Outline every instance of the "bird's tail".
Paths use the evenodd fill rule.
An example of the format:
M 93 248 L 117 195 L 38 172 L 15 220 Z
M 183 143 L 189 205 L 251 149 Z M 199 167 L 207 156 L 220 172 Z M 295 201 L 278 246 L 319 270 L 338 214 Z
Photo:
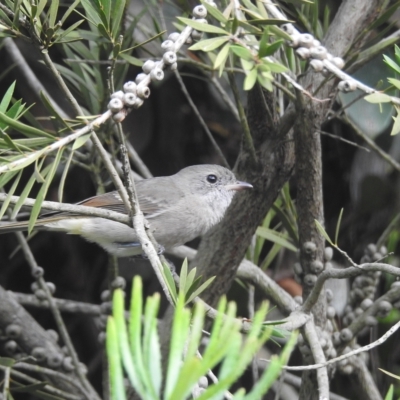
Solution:
M 14 232 L 24 231 L 28 230 L 29 221 L 4 222 L 0 221 L 0 234 L 2 234 Z M 34 230 L 45 230 L 49 229 L 45 226 L 48 222 L 49 224 L 49 219 L 47 218 L 43 220 L 37 220 L 34 226 Z

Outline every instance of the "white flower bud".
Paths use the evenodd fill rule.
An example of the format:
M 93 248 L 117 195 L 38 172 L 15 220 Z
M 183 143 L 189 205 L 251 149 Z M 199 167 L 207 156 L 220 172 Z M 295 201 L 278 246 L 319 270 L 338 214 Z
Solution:
M 145 99 L 149 97 L 150 95 L 150 89 L 146 86 L 139 86 L 137 89 L 137 96 L 142 99 Z
M 138 97 L 137 96 L 135 103 L 133 107 L 136 109 L 137 109 L 141 106 L 142 106 L 144 102 L 143 99 L 142 99 Z
M 163 42 L 162 42 L 161 46 L 162 48 L 165 52 L 170 51 L 174 51 L 175 49 L 175 43 L 171 40 L 167 40 Z
M 164 53 L 163 58 L 163 60 L 166 65 L 171 65 L 175 63 L 177 59 L 176 53 L 172 51 L 167 51 L 169 52 Z
M 113 119 L 116 123 L 120 123 L 121 122 L 125 119 L 126 115 L 126 113 L 122 111 L 115 113 L 112 118 L 113 118 Z
M 193 16 L 196 18 L 205 18 L 207 15 L 207 10 L 204 6 L 200 5 L 194 7 L 193 12 Z
M 356 82 L 354 80 L 350 80 L 350 79 L 348 80 L 339 82 L 338 87 L 339 90 L 343 92 L 348 92 L 356 90 L 357 86 Z
M 342 69 L 343 69 L 343 68 L 345 64 L 344 60 L 342 58 L 338 57 L 334 57 L 330 60 L 337 68 Z
M 294 24 L 289 23 L 281 25 L 281 27 L 284 31 L 290 35 L 294 34 L 295 30 L 295 29 L 293 25 Z
M 324 69 L 324 65 L 322 61 L 317 59 L 314 59 L 310 61 L 311 68 L 312 67 L 316 72 L 320 72 Z
M 117 91 L 111 94 L 111 99 L 115 98 L 120 99 L 122 100 L 124 95 L 124 92 L 120 90 L 121 91 Z
M 108 109 L 113 113 L 116 113 L 122 110 L 124 106 L 124 104 L 122 100 L 118 98 L 113 98 L 109 101 L 108 105 Z
M 299 57 L 303 59 L 308 59 L 310 56 L 310 50 L 308 48 L 304 47 L 300 47 L 296 49 L 296 52 Z
M 148 60 L 143 64 L 142 69 L 145 74 L 149 74 L 151 71 L 155 66 L 155 62 L 152 60 Z
M 154 81 L 159 81 L 163 79 L 164 77 L 164 73 L 162 69 L 160 68 L 155 68 L 151 71 L 150 76 L 151 80 Z
M 178 32 L 173 32 L 168 36 L 168 40 L 173 41 L 171 42 L 176 42 L 178 39 L 180 35 Z
M 133 107 L 136 101 L 137 97 L 134 93 L 126 93 L 124 96 L 123 101 L 125 105 L 129 107 Z
M 314 37 L 310 34 L 306 33 L 304 34 L 300 34 L 299 43 L 300 46 L 303 47 L 309 48 L 313 46 Z
M 128 81 L 123 85 L 123 89 L 125 93 L 132 93 L 136 94 L 136 90 L 137 86 L 135 82 L 131 81 Z
M 326 58 L 327 58 L 327 49 L 323 46 L 319 46 L 315 47 L 312 47 L 310 50 L 310 57 L 318 60 L 322 60 Z
M 136 83 L 137 84 L 138 84 L 146 78 L 147 78 L 147 74 L 143 73 L 139 73 L 136 77 L 135 81 Z

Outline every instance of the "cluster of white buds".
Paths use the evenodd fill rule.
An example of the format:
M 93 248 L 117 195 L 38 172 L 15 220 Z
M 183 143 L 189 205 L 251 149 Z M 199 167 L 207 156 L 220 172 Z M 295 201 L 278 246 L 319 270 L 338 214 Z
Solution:
M 131 81 L 124 84 L 122 91 L 115 92 L 111 95 L 111 99 L 108 104 L 108 109 L 112 112 L 114 121 L 121 123 L 132 108 L 139 108 L 150 95 L 150 90 L 148 86 L 150 82 L 161 81 L 164 77 L 164 69 L 169 68 L 173 70 L 177 69 L 177 52 L 184 43 L 190 44 L 193 39 L 198 40 L 202 33 L 192 29 L 187 34 L 175 32 L 171 33 L 165 41 L 161 45 L 163 55 L 160 61 L 147 60 L 142 67 L 143 72 L 136 76 L 135 82 Z M 198 22 L 206 24 L 207 9 L 202 4 L 193 8 L 193 19 Z M 207 0 L 206 2 L 215 7 L 217 7 L 213 0 Z
M 282 29 L 291 36 L 291 40 L 288 41 L 288 45 L 296 49 L 296 52 L 299 57 L 303 59 L 310 59 L 310 66 L 317 72 L 321 72 L 325 75 L 330 74 L 324 63 L 325 59 L 334 65 L 341 70 L 344 66 L 344 62 L 342 58 L 336 57 L 329 53 L 325 47 L 321 45 L 320 41 L 316 40 L 311 34 L 306 33 L 300 34 L 292 24 L 289 23 L 282 25 Z
M 197 22 L 206 24 L 208 23 L 206 19 L 207 15 L 207 11 L 206 7 L 202 5 L 199 5 L 193 8 L 193 19 Z M 191 33 L 191 35 L 188 39 L 186 43 L 191 45 L 192 41 L 196 41 L 201 39 L 203 35 L 203 32 L 193 29 Z M 215 4 L 214 2 L 214 6 L 216 6 Z

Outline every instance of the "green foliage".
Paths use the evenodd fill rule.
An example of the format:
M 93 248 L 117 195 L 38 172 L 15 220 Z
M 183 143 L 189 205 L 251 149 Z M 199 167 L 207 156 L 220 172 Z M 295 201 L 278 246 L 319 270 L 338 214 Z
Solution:
M 123 376 L 124 370 L 132 386 L 142 399 L 167 399 L 182 400 L 190 397 L 191 392 L 200 378 L 220 363 L 218 381 L 204 390 L 199 399 L 203 400 L 219 398 L 242 374 L 256 353 L 271 334 L 271 329 L 266 327 L 263 322 L 267 311 L 265 303 L 256 313 L 250 331 L 244 339 L 240 333 L 241 321 L 235 318 L 236 308 L 233 303 L 227 304 L 225 298 L 220 301 L 208 342 L 201 357 L 198 352 L 204 324 L 205 308 L 197 303 L 192 314 L 185 306 L 186 299 L 183 291 L 179 294 L 174 315 L 165 383 L 162 391 L 162 374 L 159 341 L 157 330 L 157 315 L 159 303 L 158 293 L 147 299 L 143 311 L 142 284 L 139 277 L 134 277 L 130 310 L 129 327 L 125 322 L 124 297 L 122 290 L 115 290 L 113 301 L 113 315 L 109 318 L 107 328 L 107 354 L 110 366 L 110 379 L 112 398 L 118 400 L 126 398 Z M 241 389 L 233 395 L 233 399 L 258 399 L 268 390 L 279 375 L 282 367 L 287 361 L 295 343 L 294 335 L 285 347 L 280 356 L 273 358 L 258 382 L 247 395 Z
M 246 253 L 246 257 L 255 264 L 260 266 L 263 270 L 267 269 L 279 253 L 284 249 L 291 251 L 296 252 L 298 248 L 297 213 L 292 199 L 290 195 L 289 185 L 287 183 L 282 190 L 280 195 L 272 207 L 268 212 L 261 226 L 257 228 L 254 240 Z M 268 242 L 272 242 L 272 246 L 265 257 L 261 261 L 260 258 L 264 247 Z

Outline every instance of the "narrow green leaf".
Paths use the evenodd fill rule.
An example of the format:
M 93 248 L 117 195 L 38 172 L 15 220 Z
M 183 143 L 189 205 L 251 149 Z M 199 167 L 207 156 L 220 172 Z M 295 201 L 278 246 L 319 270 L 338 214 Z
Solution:
M 393 78 L 389 78 L 391 77 L 387 78 L 389 82 L 390 83 L 398 89 L 400 90 L 400 80 Z
M 229 43 L 226 43 L 222 48 L 217 55 L 217 56 L 215 59 L 213 67 L 215 69 L 219 69 L 220 71 L 220 75 L 222 74 L 225 64 L 229 54 L 229 50 L 230 46 Z
M 291 36 L 286 32 L 284 31 L 279 27 L 275 25 L 269 25 L 269 29 L 271 33 L 272 33 L 278 37 L 285 40 L 291 40 Z
M 40 91 L 40 96 L 43 103 L 46 108 L 55 119 L 63 125 L 66 129 L 71 130 L 71 128 L 65 121 L 62 117 L 55 109 L 51 103 L 49 99 L 43 91 Z
M 387 393 L 385 397 L 385 400 L 392 400 L 394 395 L 394 388 L 393 384 L 391 384 Z M 394 374 L 387 373 L 391 376 L 394 376 Z M 399 377 L 395 377 L 398 379 L 399 379 Z
M 208 14 L 209 14 L 215 18 L 217 20 L 223 24 L 226 24 L 228 20 L 225 17 L 216 7 L 214 7 L 205 1 L 203 0 L 201 0 L 201 4 L 202 3 L 204 7 L 206 7 Z
M 5 357 L 0 357 L 0 365 L 6 367 L 12 367 L 16 362 L 16 360 L 11 358 Z
M 314 220 L 317 228 L 320 233 L 327 241 L 329 243 L 333 246 L 335 246 L 335 245 L 330 238 L 324 228 L 318 220 Z
M 234 54 L 235 53 L 238 57 L 247 61 L 251 61 L 254 60 L 255 57 L 253 55 L 250 50 L 245 47 L 236 45 L 231 45 L 230 48 Z
M 120 57 L 125 60 L 130 64 L 135 66 L 142 67 L 143 63 L 144 62 L 139 59 L 130 55 L 126 54 L 120 51 L 119 56 Z
M 125 394 L 124 381 L 123 371 L 122 371 L 120 355 L 118 343 L 118 338 L 117 331 L 113 317 L 109 317 L 107 322 L 106 343 L 106 348 L 107 354 L 109 375 L 110 383 L 110 387 L 111 393 L 113 400 L 125 400 L 126 398 Z
M 214 276 L 210 278 L 205 282 L 197 289 L 192 293 L 188 293 L 189 297 L 187 299 L 187 303 L 190 303 L 194 298 L 199 296 L 202 292 L 208 288 L 216 277 Z
M 378 92 L 371 94 L 364 97 L 365 100 L 371 103 L 388 103 L 392 101 L 390 96 L 386 94 Z
M 63 201 L 63 197 L 64 189 L 65 184 L 69 169 L 74 153 L 74 151 L 72 150 L 69 155 L 64 167 L 62 175 L 60 181 L 58 189 L 58 198 L 61 203 Z
M 60 148 L 57 153 L 56 157 L 52 163 L 51 169 L 46 177 L 46 181 L 42 185 L 36 198 L 35 203 L 32 209 L 28 225 L 28 232 L 31 233 L 33 229 L 37 219 L 40 212 L 42 203 L 46 195 L 54 176 L 60 161 L 64 149 Z
M 126 6 L 126 0 L 115 0 L 111 12 L 111 30 L 113 38 L 116 39 L 119 33 L 121 26 L 121 22 Z
M 391 136 L 396 135 L 400 132 L 400 117 L 398 112 L 397 116 L 393 116 L 394 123 L 390 134 Z
M 247 75 L 244 82 L 244 90 L 247 91 L 251 89 L 252 89 L 256 82 L 257 78 L 257 71 L 255 68 L 251 70 Z
M 239 26 L 245 29 L 249 34 L 260 35 L 262 32 L 262 30 L 258 27 L 251 25 L 248 23 L 244 21 L 238 20 L 236 20 L 238 25 Z
M 177 302 L 173 321 L 171 337 L 166 380 L 164 392 L 165 399 L 173 400 L 172 394 L 179 379 L 182 360 L 182 357 L 189 332 L 190 316 L 189 311 L 184 308 L 184 297 L 180 295 Z
M 3 202 L 2 206 L 0 210 L 0 220 L 4 215 L 4 214 L 8 208 L 11 198 L 11 196 L 13 196 L 18 185 L 22 174 L 22 169 L 18 174 L 14 180 L 13 184 L 9 190 L 8 191 L 6 199 Z
M 160 345 L 157 332 L 157 316 L 160 300 L 160 295 L 156 292 L 152 297 L 148 297 L 146 303 L 144 317 L 143 344 L 143 354 L 144 366 L 149 376 L 149 382 L 150 384 L 148 388 L 151 397 L 155 399 L 159 398 L 162 379 L 161 362 Z
M 72 32 L 76 30 L 76 29 L 86 20 L 82 19 L 73 24 L 64 31 L 60 33 L 60 34 L 54 42 L 55 43 L 60 43 L 63 39 L 64 38 Z M 76 39 L 78 38 L 73 38 Z
M 16 217 L 22 207 L 25 200 L 29 195 L 32 188 L 36 181 L 36 177 L 34 172 L 32 174 L 30 178 L 26 184 L 17 202 L 14 207 L 11 217 L 13 219 Z M 51 163 L 42 170 L 42 175 L 47 175 L 47 174 L 51 167 Z
M 190 19 L 182 17 L 177 17 L 178 20 L 186 25 L 190 26 L 198 31 L 210 33 L 220 34 L 225 35 L 229 35 L 229 32 L 221 28 L 211 25 L 199 22 L 195 20 Z
M 126 363 L 125 368 L 131 381 L 139 395 L 145 398 L 146 389 L 146 377 L 144 369 L 141 339 L 142 337 L 142 313 L 143 307 L 142 284 L 141 278 L 139 276 L 135 276 L 133 282 L 130 308 L 129 329 L 129 335 L 130 351 L 125 350 L 124 352 L 129 353 L 124 360 Z
M 54 139 L 54 136 L 44 131 L 27 125 L 13 119 L 9 117 L 5 114 L 1 112 L 0 113 L 0 121 L 29 137 L 45 137 L 49 138 Z
M 5 113 L 11 101 L 14 91 L 16 83 L 16 81 L 14 81 L 9 87 L 4 95 L 0 104 L 0 112 Z
M 336 225 L 335 236 L 335 243 L 337 246 L 338 242 L 338 239 L 340 227 L 344 209 L 342 208 L 340 212 L 338 220 Z
M 80 4 L 81 0 L 75 0 L 69 7 L 62 17 L 61 20 L 61 21 L 62 26 L 70 14 L 74 11 L 76 7 Z
M 216 49 L 229 40 L 229 36 L 221 36 L 223 37 L 219 37 L 208 39 L 202 40 L 188 48 L 190 49 L 189 50 L 195 51 L 197 50 L 201 50 L 205 52 L 211 51 Z
M 261 58 L 273 55 L 281 46 L 284 42 L 282 39 L 280 39 L 276 41 L 265 47 L 263 51 L 261 51 L 261 47 L 260 46 L 259 57 Z
M 163 275 L 165 279 L 165 284 L 166 282 L 170 294 L 172 299 L 176 304 L 178 296 L 174 279 L 172 275 L 169 267 L 167 264 L 163 264 Z
M 18 152 L 23 155 L 23 154 L 20 148 L 14 142 L 7 133 L 0 128 L 0 134 L 2 139 L 3 139 L 7 146 L 7 150 L 11 150 L 12 149 Z
M 195 282 L 197 268 L 192 268 L 189 272 L 187 276 L 185 288 L 185 295 L 186 295 L 188 291 L 193 284 L 194 280 Z
M 89 133 L 84 135 L 83 135 L 77 138 L 74 142 L 72 148 L 72 150 L 76 150 L 83 146 L 86 142 L 90 139 L 91 133 Z
M 180 291 L 183 291 L 185 293 L 186 286 L 186 282 L 188 271 L 188 265 L 187 258 L 185 258 L 182 264 L 181 268 L 180 277 L 179 281 Z
M 55 25 L 58 11 L 59 5 L 59 0 L 51 0 L 50 5 L 48 16 L 48 24 L 50 28 L 53 28 Z

